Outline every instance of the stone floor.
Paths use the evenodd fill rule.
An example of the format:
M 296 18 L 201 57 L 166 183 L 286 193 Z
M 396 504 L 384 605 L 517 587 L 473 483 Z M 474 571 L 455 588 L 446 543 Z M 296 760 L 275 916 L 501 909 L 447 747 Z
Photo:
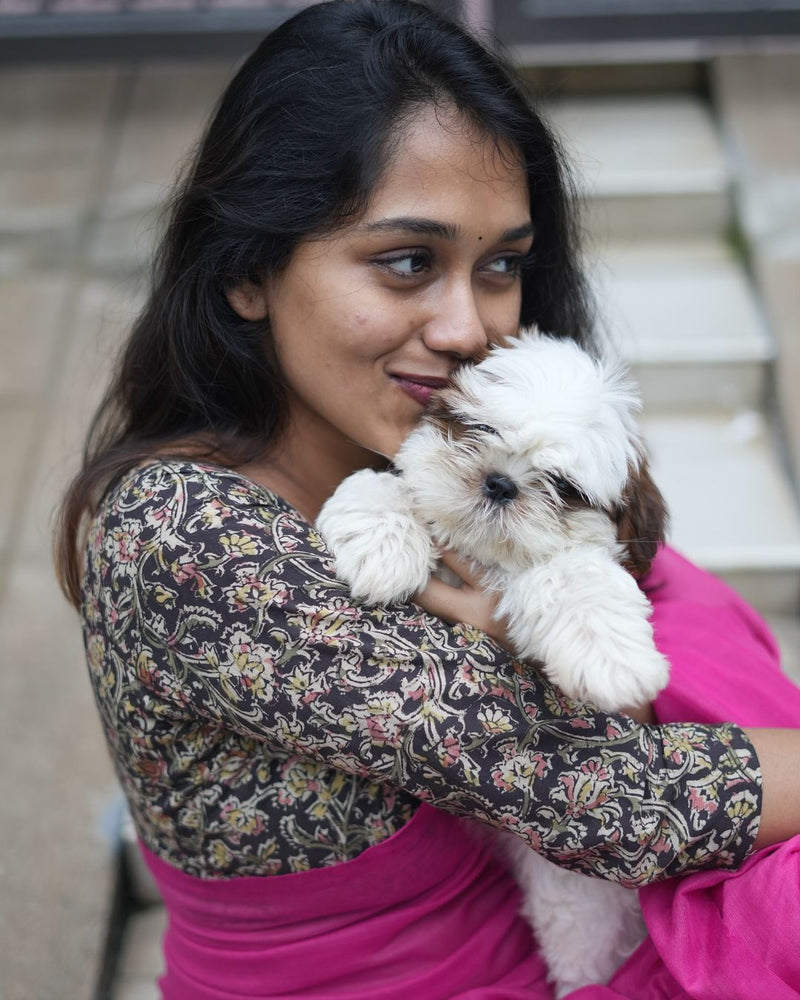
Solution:
M 0 69 L 0 358 L 0 656 L 0 745 L 7 765 L 0 772 L 0 994 L 3 1000 L 92 999 L 106 935 L 114 879 L 119 797 L 86 679 L 77 618 L 57 590 L 50 557 L 54 509 L 80 454 L 82 438 L 127 325 L 141 299 L 143 267 L 153 242 L 159 203 L 231 69 L 228 62 L 209 63 Z M 117 1000 L 152 1000 L 163 914 L 156 905 L 130 924 L 118 971 Z M 800 625 L 793 619 L 778 622 L 787 653 L 787 668 L 800 680 Z

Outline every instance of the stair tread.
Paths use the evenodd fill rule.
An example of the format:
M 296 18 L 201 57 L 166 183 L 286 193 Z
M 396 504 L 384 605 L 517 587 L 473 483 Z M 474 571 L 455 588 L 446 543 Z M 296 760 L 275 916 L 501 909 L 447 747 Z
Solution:
M 591 277 L 604 325 L 614 346 L 629 360 L 636 363 L 737 361 L 763 363 L 772 359 L 775 349 L 749 278 L 732 248 L 723 241 L 710 238 L 693 240 L 617 241 L 604 247 L 601 262 L 592 269 Z
M 655 95 L 651 96 L 583 97 L 556 98 L 545 102 L 546 113 L 560 135 L 571 158 L 592 194 L 614 196 L 655 193 L 670 194 L 727 192 L 730 174 L 724 151 L 707 103 L 692 95 Z
M 671 512 L 671 538 L 674 543 L 696 561 L 712 569 L 751 568 L 800 571 L 800 515 L 785 469 L 781 465 L 764 415 L 754 410 L 734 413 L 674 415 L 650 414 L 643 421 L 654 476 L 665 496 Z

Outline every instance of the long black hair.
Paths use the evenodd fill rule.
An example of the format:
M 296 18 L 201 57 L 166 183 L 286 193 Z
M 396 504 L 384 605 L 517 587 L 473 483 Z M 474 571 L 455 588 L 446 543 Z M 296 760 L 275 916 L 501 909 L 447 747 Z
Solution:
M 521 323 L 584 342 L 591 338 L 587 300 L 577 261 L 574 207 L 559 147 L 524 95 L 510 67 L 461 27 L 411 0 L 334 0 L 304 9 L 271 33 L 244 63 L 223 94 L 192 163 L 173 198 L 167 228 L 155 260 L 149 300 L 134 326 L 113 380 L 89 431 L 82 467 L 63 502 L 56 556 L 62 583 L 71 600 L 78 602 L 80 527 L 110 482 L 137 462 L 180 443 L 235 466 L 254 458 L 279 430 L 286 411 L 283 381 L 270 349 L 268 321 L 247 321 L 231 308 L 226 293 L 247 281 L 257 282 L 284 270 L 301 240 L 331 232 L 363 212 L 389 158 L 402 123 L 432 103 L 455 108 L 486 137 L 521 154 L 527 175 L 535 234 L 534 250 L 522 277 Z

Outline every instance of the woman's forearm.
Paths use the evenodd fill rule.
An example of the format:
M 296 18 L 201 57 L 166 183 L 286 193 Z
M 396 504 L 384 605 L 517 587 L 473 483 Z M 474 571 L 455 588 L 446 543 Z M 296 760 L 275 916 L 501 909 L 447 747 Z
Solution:
M 763 801 L 759 830 L 755 843 L 756 850 L 800 834 L 800 730 L 786 729 L 755 729 L 744 729 L 757 754 L 763 779 Z

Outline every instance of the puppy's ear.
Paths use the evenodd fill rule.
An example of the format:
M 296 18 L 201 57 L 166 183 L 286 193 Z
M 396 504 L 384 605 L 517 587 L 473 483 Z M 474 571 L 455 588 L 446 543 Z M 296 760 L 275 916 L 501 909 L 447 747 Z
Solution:
M 617 528 L 617 538 L 627 551 L 622 565 L 638 579 L 646 574 L 656 553 L 658 544 L 664 541 L 668 517 L 666 505 L 660 492 L 652 479 L 644 457 L 637 471 L 632 469 L 621 501 L 613 513 Z

